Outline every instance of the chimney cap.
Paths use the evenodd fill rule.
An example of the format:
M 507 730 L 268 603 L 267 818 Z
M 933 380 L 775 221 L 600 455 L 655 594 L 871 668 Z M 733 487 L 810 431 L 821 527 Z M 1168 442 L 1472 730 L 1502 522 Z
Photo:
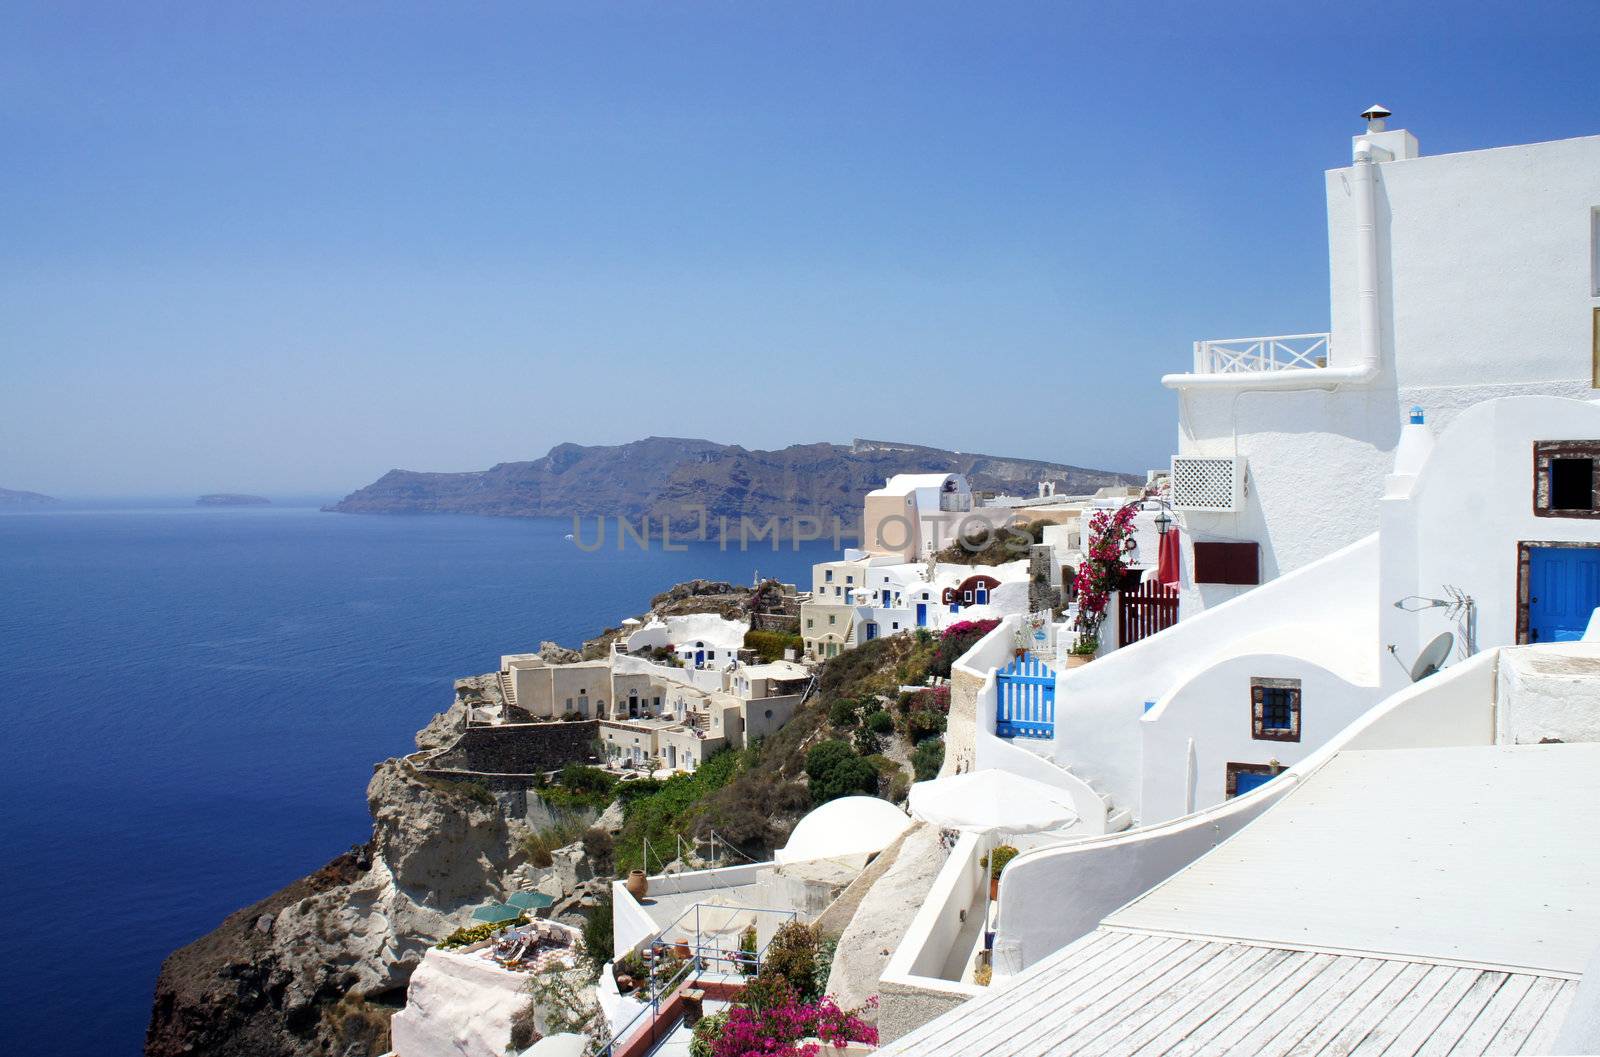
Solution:
M 1386 118 L 1392 116 L 1392 112 L 1380 104 L 1374 104 L 1367 109 L 1360 116 L 1368 120 L 1377 120 Z

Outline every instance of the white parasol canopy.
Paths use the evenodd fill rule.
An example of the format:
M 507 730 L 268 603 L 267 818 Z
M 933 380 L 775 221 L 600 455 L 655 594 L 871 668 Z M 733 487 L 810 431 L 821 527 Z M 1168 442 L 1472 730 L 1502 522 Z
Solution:
M 984 769 L 913 784 L 910 791 L 909 808 L 914 817 L 941 827 L 984 833 L 1001 832 L 1023 833 L 1057 829 L 1078 822 L 1080 817 L 1072 806 L 1070 793 L 1062 789 L 1003 770 Z

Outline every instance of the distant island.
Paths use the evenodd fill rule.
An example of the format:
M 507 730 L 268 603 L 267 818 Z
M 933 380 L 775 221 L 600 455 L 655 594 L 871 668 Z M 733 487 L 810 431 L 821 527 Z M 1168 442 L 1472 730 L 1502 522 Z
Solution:
M 0 507 L 38 506 L 56 504 L 60 502 L 57 498 L 39 493 L 33 492 L 0 488 Z
M 962 453 L 905 443 L 857 440 L 848 446 L 820 442 L 765 451 L 695 439 L 653 437 L 617 446 L 558 445 L 538 460 L 502 463 L 480 472 L 434 473 L 396 469 L 325 509 L 341 513 L 380 514 L 448 513 L 519 517 L 589 516 L 668 519 L 676 526 L 698 521 L 700 516 L 763 519 L 772 516 L 838 517 L 848 523 L 860 515 L 863 496 L 894 474 L 912 472 L 962 472 L 976 493 L 1036 495 L 1039 482 L 1054 482 L 1057 495 L 1088 494 L 1103 486 L 1142 483 L 1144 476 L 1031 460 Z
M 203 495 L 196 500 L 195 506 L 253 506 L 270 505 L 270 499 L 260 496 L 244 494 L 223 493 Z

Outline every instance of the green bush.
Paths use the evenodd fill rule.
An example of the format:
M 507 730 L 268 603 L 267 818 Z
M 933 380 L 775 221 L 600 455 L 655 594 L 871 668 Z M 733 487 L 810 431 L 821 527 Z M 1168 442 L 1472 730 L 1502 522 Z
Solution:
M 765 663 L 783 659 L 785 650 L 794 649 L 797 657 L 803 655 L 804 645 L 802 637 L 798 634 L 767 630 L 751 630 L 745 634 L 744 646 L 754 651 L 761 662 Z
M 609 887 L 589 912 L 582 931 L 584 955 L 596 973 L 612 958 L 614 938 L 613 921 L 613 902 Z
M 927 781 L 936 777 L 944 761 L 945 753 L 945 745 L 942 739 L 931 738 L 918 743 L 911 756 L 911 761 L 918 781 Z
M 1019 850 L 1014 846 L 1003 844 L 996 847 L 980 861 L 980 865 L 988 867 L 991 879 L 998 879 L 1006 865 L 1019 854 Z
M 609 797 L 619 780 L 602 769 L 581 764 L 573 763 L 563 767 L 558 780 L 561 786 L 571 791 L 603 794 Z
M 483 923 L 458 929 L 436 945 L 442 949 L 451 949 L 469 945 L 489 938 L 503 929 L 526 924 L 528 920 L 525 914 L 511 921 L 498 923 Z
M 865 718 L 865 725 L 868 730 L 879 735 L 888 735 L 894 730 L 893 716 L 887 711 L 882 709 L 877 709 L 868 713 Z
M 690 1057 L 713 1057 L 713 1046 L 720 1039 L 729 1018 L 729 1011 L 723 1011 L 705 1016 L 694 1027 L 689 1048 Z
M 544 868 L 553 865 L 553 851 L 582 839 L 585 828 L 574 818 L 559 818 L 553 825 L 527 834 L 519 843 L 523 853 L 535 867 Z
M 853 738 L 853 744 L 856 751 L 863 756 L 870 756 L 880 753 L 882 749 L 882 741 L 879 735 L 866 727 L 857 729 Z
M 730 781 L 741 771 L 747 753 L 725 748 L 706 759 L 693 773 L 675 775 L 663 781 L 645 780 L 619 783 L 617 793 L 624 803 L 624 826 L 615 843 L 615 866 L 619 873 L 646 866 L 643 860 L 643 843 L 648 839 L 653 853 L 662 856 L 661 862 L 652 858 L 646 872 L 657 869 L 676 856 L 677 836 L 691 837 L 701 802 Z
M 810 1002 L 820 998 L 826 979 L 818 980 L 817 963 L 819 937 L 814 927 L 794 920 L 779 927 L 769 944 L 761 965 L 759 978 L 777 977 L 787 981 L 803 1001 Z
M 829 739 L 814 746 L 805 757 L 809 791 L 814 804 L 819 804 L 848 795 L 861 794 L 873 795 L 877 792 L 878 770 L 869 762 L 861 757 L 847 742 Z
M 829 707 L 828 718 L 831 726 L 842 729 L 855 726 L 858 721 L 857 711 L 858 707 L 857 703 L 848 699 L 841 699 L 833 702 Z
M 947 728 L 947 718 L 945 714 L 931 710 L 915 709 L 907 714 L 907 735 L 915 742 L 919 742 L 927 738 L 943 734 Z

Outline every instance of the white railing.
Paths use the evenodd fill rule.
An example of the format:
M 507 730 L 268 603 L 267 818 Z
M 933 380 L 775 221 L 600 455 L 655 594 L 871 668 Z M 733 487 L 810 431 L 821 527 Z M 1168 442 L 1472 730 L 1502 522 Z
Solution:
M 1251 373 L 1323 368 L 1328 366 L 1330 334 L 1317 333 L 1200 341 L 1195 343 L 1195 372 L 1199 374 L 1222 374 Z

